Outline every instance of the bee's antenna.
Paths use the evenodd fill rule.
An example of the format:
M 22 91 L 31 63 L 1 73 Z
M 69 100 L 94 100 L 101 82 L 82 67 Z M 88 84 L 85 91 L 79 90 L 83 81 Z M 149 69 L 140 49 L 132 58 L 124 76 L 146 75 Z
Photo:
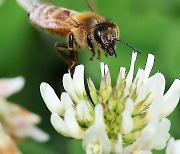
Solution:
M 122 43 L 131 48 L 136 52 L 140 54 L 141 54 L 141 52 L 135 48 L 131 46 L 131 45 L 124 41 L 119 39 L 117 39 L 117 41 Z

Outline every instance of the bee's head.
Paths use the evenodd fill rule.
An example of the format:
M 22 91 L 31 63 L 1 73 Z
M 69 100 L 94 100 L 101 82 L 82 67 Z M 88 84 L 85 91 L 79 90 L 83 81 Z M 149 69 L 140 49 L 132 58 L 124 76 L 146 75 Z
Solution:
M 119 31 L 117 26 L 115 24 L 108 22 L 103 22 L 105 23 L 101 23 L 97 24 L 94 30 L 94 37 L 97 42 L 105 52 L 109 54 L 110 56 L 115 55 L 116 58 L 115 46 L 116 47 L 115 45 L 117 40 L 118 34 Z

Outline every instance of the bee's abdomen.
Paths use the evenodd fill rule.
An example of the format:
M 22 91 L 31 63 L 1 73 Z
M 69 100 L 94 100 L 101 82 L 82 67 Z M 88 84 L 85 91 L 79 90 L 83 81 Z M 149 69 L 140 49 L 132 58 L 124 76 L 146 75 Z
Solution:
M 29 14 L 29 18 L 30 18 L 32 22 L 40 27 L 45 29 L 51 32 L 59 35 L 66 36 L 70 33 L 71 29 L 75 27 L 77 24 L 73 18 L 75 16 L 79 13 L 78 12 L 55 6 L 56 5 L 43 4 L 41 5 L 39 5 L 35 6 Z
M 37 5 L 31 12 L 30 10 L 29 17 L 33 23 L 44 28 L 52 27 L 54 25 L 50 25 L 55 22 L 55 19 L 53 17 L 56 12 L 60 10 L 59 9 L 57 6 L 51 5 Z M 54 27 L 56 26 L 55 24 Z

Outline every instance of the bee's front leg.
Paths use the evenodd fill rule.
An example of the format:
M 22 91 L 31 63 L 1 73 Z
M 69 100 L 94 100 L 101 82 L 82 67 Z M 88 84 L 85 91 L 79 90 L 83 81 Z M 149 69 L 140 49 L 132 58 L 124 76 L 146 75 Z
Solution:
M 89 33 L 87 36 L 87 42 L 90 49 L 92 53 L 92 55 L 90 59 L 92 62 L 95 55 L 95 52 L 94 47 L 91 41 L 91 37 Z
M 74 36 L 71 32 L 71 34 L 69 34 L 69 39 L 68 46 L 70 53 L 69 54 L 70 62 L 69 69 L 72 76 L 74 74 L 75 66 L 77 65 L 78 61 L 78 56 L 77 51 L 74 50 L 75 40 L 74 41 Z

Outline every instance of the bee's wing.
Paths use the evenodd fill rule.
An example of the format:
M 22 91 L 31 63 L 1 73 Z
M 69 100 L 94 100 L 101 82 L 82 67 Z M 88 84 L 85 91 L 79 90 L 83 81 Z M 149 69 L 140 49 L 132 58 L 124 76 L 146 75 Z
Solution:
M 77 15 L 79 13 L 71 10 L 68 10 L 64 8 L 60 8 L 56 6 L 52 5 L 42 4 L 44 5 L 39 5 L 34 8 L 29 14 L 29 16 L 32 22 L 38 26 L 44 29 L 47 29 L 53 31 L 53 29 L 56 34 L 57 30 L 67 30 L 75 27 L 79 24 L 73 19 L 73 16 Z

